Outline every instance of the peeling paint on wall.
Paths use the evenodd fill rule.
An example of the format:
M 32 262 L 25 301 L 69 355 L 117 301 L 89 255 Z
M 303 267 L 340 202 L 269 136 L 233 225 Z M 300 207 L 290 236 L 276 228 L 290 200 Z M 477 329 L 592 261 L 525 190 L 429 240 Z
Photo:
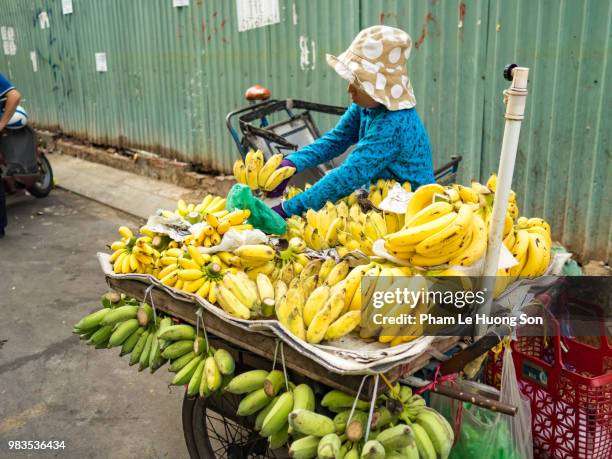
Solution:
M 48 14 L 46 11 L 43 11 L 39 13 L 38 17 L 39 25 L 41 29 L 45 29 L 50 27 L 50 22 Z
M 300 68 L 303 70 L 314 70 L 316 67 L 316 43 L 314 40 L 310 40 L 310 49 L 309 46 L 309 41 L 308 37 L 303 35 L 299 37 L 300 57 Z

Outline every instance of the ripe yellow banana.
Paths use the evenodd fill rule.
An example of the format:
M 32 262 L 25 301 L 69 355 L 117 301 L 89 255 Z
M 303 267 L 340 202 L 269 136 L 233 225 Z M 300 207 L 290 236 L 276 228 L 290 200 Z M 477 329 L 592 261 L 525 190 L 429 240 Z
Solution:
M 413 217 L 417 213 L 428 205 L 432 204 L 435 194 L 439 194 L 443 195 L 445 191 L 444 187 L 438 184 L 428 184 L 420 187 L 415 191 L 407 205 L 405 217 L 406 221 Z
M 441 244 L 451 238 L 459 236 L 465 233 L 473 217 L 473 210 L 469 204 L 462 204 L 455 220 L 449 225 L 432 235 L 423 240 L 418 245 L 416 250 L 423 251 L 428 251 Z
M 516 235 L 516 241 L 514 246 L 511 251 L 514 257 L 519 263 L 510 269 L 508 273 L 510 277 L 514 278 L 518 277 L 521 273 L 525 265 L 527 257 L 527 253 L 529 245 L 529 233 L 523 229 L 519 229 Z
M 233 170 L 233 174 L 236 179 L 238 183 L 245 184 L 247 184 L 246 175 L 246 167 L 242 159 L 241 159 L 234 161 Z
M 295 173 L 296 167 L 286 166 L 278 169 L 273 172 L 269 177 L 263 189 L 267 191 L 272 191 L 277 187 L 286 179 L 290 177 Z
M 258 182 L 259 188 L 264 188 L 270 176 L 279 166 L 283 159 L 283 155 L 279 153 L 271 156 L 261 169 L 258 176 Z
M 485 252 L 487 244 L 487 234 L 484 222 L 479 215 L 474 215 L 473 220 L 472 238 L 471 242 L 461 254 L 457 257 L 450 259 L 449 264 L 453 265 L 470 266 L 474 264 Z
M 396 249 L 413 247 L 425 240 L 430 236 L 434 236 L 442 232 L 442 230 L 452 225 L 458 216 L 456 212 L 451 212 L 436 219 L 420 225 L 403 229 L 396 233 L 385 236 L 385 239 L 391 247 Z

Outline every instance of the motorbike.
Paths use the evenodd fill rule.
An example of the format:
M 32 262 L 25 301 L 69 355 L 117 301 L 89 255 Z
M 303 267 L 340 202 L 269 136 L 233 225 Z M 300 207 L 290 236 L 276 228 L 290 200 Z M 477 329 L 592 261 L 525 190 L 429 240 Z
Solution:
M 54 183 L 51 165 L 44 153 L 38 149 L 36 134 L 33 128 L 28 125 L 24 125 L 17 128 L 7 128 L 0 132 L 0 176 L 3 181 L 5 189 L 8 194 L 13 194 L 20 189 L 24 189 L 37 198 L 47 197 L 53 187 Z

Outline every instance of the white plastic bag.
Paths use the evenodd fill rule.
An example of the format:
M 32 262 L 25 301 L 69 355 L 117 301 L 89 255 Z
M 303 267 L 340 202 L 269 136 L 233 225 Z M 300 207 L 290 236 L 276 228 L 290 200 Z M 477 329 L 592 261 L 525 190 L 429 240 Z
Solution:
M 506 346 L 503 358 L 503 365 L 500 395 L 500 401 L 518 408 L 516 415 L 508 419 L 508 424 L 514 443 L 515 450 L 520 453 L 520 457 L 528 459 L 533 459 L 533 447 L 531 413 L 530 400 L 521 393 L 518 382 L 510 346 Z
M 255 229 L 253 230 L 242 230 L 240 231 L 231 229 L 225 233 L 221 241 L 217 246 L 209 247 L 198 247 L 198 250 L 203 253 L 214 253 L 222 251 L 226 251 L 231 252 L 244 245 L 251 244 L 264 244 L 268 242 L 268 236 L 260 230 Z

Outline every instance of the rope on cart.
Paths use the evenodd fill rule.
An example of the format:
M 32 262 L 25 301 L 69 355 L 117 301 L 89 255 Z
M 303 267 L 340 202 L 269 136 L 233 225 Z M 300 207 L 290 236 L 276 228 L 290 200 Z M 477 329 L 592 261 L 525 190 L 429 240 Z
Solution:
M 367 443 L 369 437 L 370 429 L 377 396 L 379 378 L 380 374 L 378 373 L 374 375 L 374 382 L 373 393 L 370 406 L 366 429 L 365 436 L 365 440 Z M 365 375 L 362 379 L 358 389 L 357 394 L 355 398 L 347 421 L 347 425 L 350 423 L 353 417 L 359 397 L 363 388 L 365 381 L 369 375 Z
M 152 290 L 154 286 L 155 285 L 151 284 L 145 289 L 143 301 L 146 302 L 148 294 L 153 313 L 153 323 L 157 325 L 157 315 L 152 293 Z
M 206 328 L 203 317 L 203 307 L 200 307 L 196 312 L 196 336 L 200 336 L 199 335 L 200 322 L 202 325 L 202 329 L 205 341 L 206 347 L 207 350 L 211 350 L 210 349 Z
M 289 391 L 288 377 L 286 368 L 284 352 L 284 344 L 281 340 L 277 339 L 274 353 L 272 371 L 274 371 L 276 366 L 277 356 L 280 347 L 281 357 L 281 362 L 283 369 L 283 374 L 284 374 L 286 390 Z
M 374 385 L 372 398 L 369 413 L 366 429 L 365 436 L 365 441 L 368 441 L 371 425 L 373 415 L 377 396 L 379 378 L 380 374 L 377 373 L 374 377 Z
M 428 390 L 433 389 L 439 384 L 448 381 L 456 381 L 458 375 L 457 373 L 453 373 L 441 376 L 440 373 L 440 365 L 438 365 L 435 370 L 434 377 L 432 381 L 424 386 L 420 387 L 415 393 L 418 395 L 420 395 Z

